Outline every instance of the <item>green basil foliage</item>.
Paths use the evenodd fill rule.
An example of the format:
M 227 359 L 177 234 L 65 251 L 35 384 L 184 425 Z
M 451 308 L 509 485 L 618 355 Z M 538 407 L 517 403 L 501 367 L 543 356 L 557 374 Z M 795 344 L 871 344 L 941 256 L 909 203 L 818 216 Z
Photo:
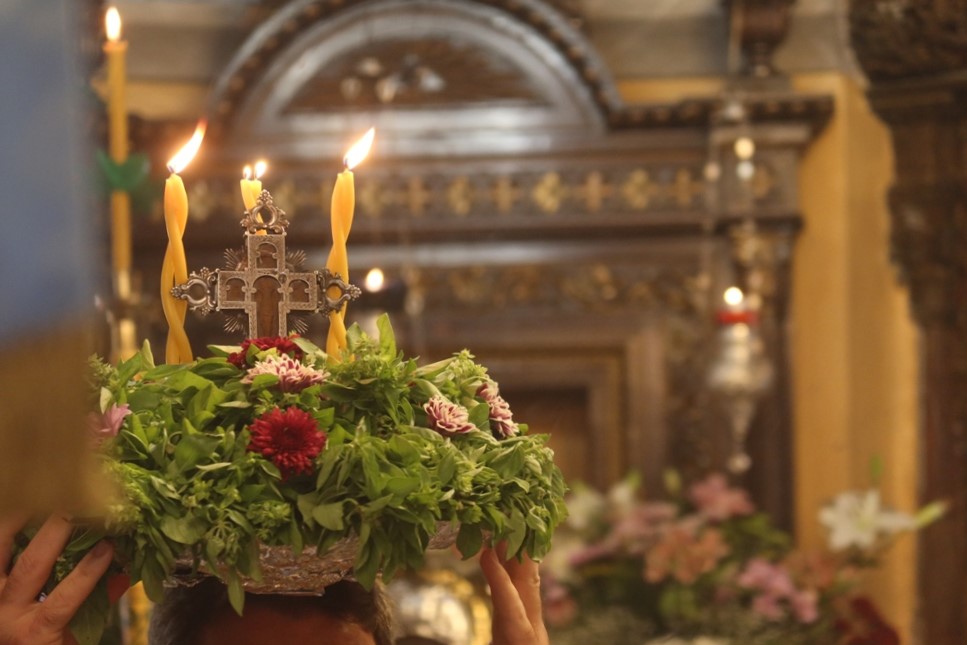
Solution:
M 347 354 L 338 363 L 306 339 L 293 339 L 305 353 L 304 364 L 330 373 L 325 380 L 293 394 L 280 391 L 275 375 L 263 375 L 243 384 L 245 372 L 226 360 L 233 347 L 211 347 L 214 356 L 183 365 L 154 365 L 149 346 L 115 368 L 94 360 L 92 374 L 100 410 L 126 403 L 130 409 L 117 436 L 102 444 L 103 462 L 113 493 L 105 517 L 81 524 L 48 585 L 51 589 L 98 540 L 107 536 L 115 543 L 117 564 L 155 600 L 162 598 L 164 581 L 175 572 L 176 562 L 188 560 L 225 580 L 234 607 L 242 611 L 242 578 L 260 579 L 258 545 L 286 545 L 298 553 L 311 544 L 320 552 L 349 535 L 359 539 L 353 575 L 368 588 L 378 576 L 420 567 L 430 538 L 442 523 L 459 527 L 457 546 L 465 558 L 475 555 L 485 542 L 507 541 L 509 554 L 540 559 L 548 550 L 554 528 L 565 518 L 565 484 L 543 435 L 522 434 L 501 440 L 490 431 L 487 404 L 476 394 L 488 375 L 466 350 L 433 365 L 419 366 L 399 352 L 387 317 L 379 320 L 379 339 L 370 338 L 355 326 L 349 330 Z M 265 412 L 296 406 L 310 414 L 328 439 L 310 474 L 283 478 L 278 468 L 260 454 L 248 451 L 250 423 Z M 448 438 L 429 428 L 423 405 L 436 394 L 467 408 L 474 431 Z M 109 611 L 103 584 L 79 613 L 72 626 L 82 645 L 97 642 Z M 252 355 L 257 360 L 278 350 L 270 349 Z

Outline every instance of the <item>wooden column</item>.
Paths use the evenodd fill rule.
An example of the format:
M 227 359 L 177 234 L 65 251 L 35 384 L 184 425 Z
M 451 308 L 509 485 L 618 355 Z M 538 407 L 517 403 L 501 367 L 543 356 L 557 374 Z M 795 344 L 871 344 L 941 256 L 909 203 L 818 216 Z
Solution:
M 935 2 L 916 0 L 902 4 L 853 0 L 850 12 L 853 45 L 871 83 L 869 94 L 873 108 L 891 129 L 896 161 L 894 182 L 889 194 L 892 222 L 891 252 L 903 280 L 909 285 L 914 316 L 922 331 L 920 462 L 919 498 L 923 502 L 945 498 L 950 504 L 949 516 L 922 534 L 919 543 L 919 641 L 931 645 L 961 644 L 967 631 L 967 145 L 967 0 Z

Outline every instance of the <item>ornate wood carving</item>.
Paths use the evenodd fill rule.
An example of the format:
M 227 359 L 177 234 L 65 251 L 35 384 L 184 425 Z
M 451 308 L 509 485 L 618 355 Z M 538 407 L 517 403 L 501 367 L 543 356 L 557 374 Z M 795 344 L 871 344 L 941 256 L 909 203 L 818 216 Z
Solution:
M 729 15 L 730 38 L 737 42 L 742 51 L 744 62 L 743 72 L 751 77 L 766 78 L 776 74 L 772 61 L 773 52 L 785 38 L 789 25 L 791 8 L 796 0 L 722 0 Z
M 418 106 L 427 109 L 485 104 L 493 106 L 540 104 L 541 98 L 517 71 L 511 63 L 492 50 L 484 50 L 470 44 L 442 38 L 413 37 L 375 43 L 361 43 L 358 49 L 346 53 L 320 70 L 318 75 L 308 81 L 284 110 L 288 114 L 379 109 L 389 105 L 396 109 Z
M 372 28 L 383 16 L 387 20 L 378 31 L 381 42 L 402 17 L 419 15 L 419 23 L 428 25 L 446 15 L 457 21 L 448 33 L 462 35 L 463 43 L 474 42 L 474 30 L 460 27 L 458 23 L 469 15 L 480 18 L 479 25 L 488 24 L 489 38 L 507 37 L 504 52 L 510 54 L 537 45 L 541 51 L 531 53 L 531 59 L 546 68 L 542 74 L 531 68 L 530 82 L 535 87 L 547 86 L 540 79 L 566 78 L 575 99 L 606 115 L 620 110 L 621 101 L 605 66 L 571 18 L 541 0 L 467 0 L 459 3 L 448 0 L 291 0 L 273 11 L 239 51 L 216 84 L 210 109 L 209 136 L 219 138 L 237 125 L 239 114 L 244 113 L 253 95 L 266 94 L 268 78 L 276 68 L 288 69 L 290 65 L 283 60 L 294 46 L 311 34 L 332 25 L 334 29 L 327 39 L 314 38 L 315 42 L 334 41 L 320 55 L 345 54 L 360 43 L 373 41 L 372 31 L 360 31 L 352 48 L 345 40 L 357 24 L 365 22 Z M 434 34 L 422 30 L 421 39 L 434 38 Z M 301 52 L 303 65 L 312 58 Z
M 921 77 L 925 75 L 961 71 L 967 68 L 967 0 L 850 0 L 850 28 L 853 47 L 866 74 L 875 81 L 904 78 Z
M 967 228 L 967 157 L 964 153 L 964 134 L 967 130 L 967 7 L 963 0 L 890 2 L 853 1 L 850 14 L 853 42 L 862 65 L 873 81 L 869 94 L 873 107 L 892 130 L 896 162 L 895 180 L 889 194 L 892 219 L 891 251 L 903 280 L 909 285 L 913 312 L 923 331 L 922 394 L 923 411 L 920 444 L 920 500 L 946 499 L 951 504 L 949 516 L 919 538 L 921 642 L 940 645 L 961 643 L 967 631 L 967 399 Z

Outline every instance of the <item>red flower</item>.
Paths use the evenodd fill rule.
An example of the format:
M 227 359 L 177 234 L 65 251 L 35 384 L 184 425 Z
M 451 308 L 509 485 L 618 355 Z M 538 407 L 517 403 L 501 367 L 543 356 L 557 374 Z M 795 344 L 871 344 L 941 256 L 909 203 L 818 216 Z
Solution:
M 839 615 L 835 626 L 841 637 L 841 642 L 847 645 L 900 645 L 900 640 L 898 634 L 883 618 L 873 603 L 865 597 L 854 597 L 849 602 L 848 607 L 838 607 Z
M 249 428 L 251 435 L 248 450 L 262 455 L 274 463 L 280 470 L 284 479 L 296 474 L 307 474 L 312 472 L 313 460 L 319 455 L 326 443 L 326 434 L 320 430 L 315 420 L 306 412 L 296 407 L 290 407 L 284 412 L 276 408 L 264 414 L 252 423 Z
M 291 340 L 295 336 L 286 338 L 280 337 L 264 337 L 244 340 L 241 344 L 240 351 L 230 354 L 226 359 L 241 370 L 252 364 L 247 361 L 247 354 L 249 347 L 253 345 L 262 351 L 273 348 L 277 350 L 280 355 L 287 355 L 297 360 L 301 361 L 304 356 L 304 352 Z

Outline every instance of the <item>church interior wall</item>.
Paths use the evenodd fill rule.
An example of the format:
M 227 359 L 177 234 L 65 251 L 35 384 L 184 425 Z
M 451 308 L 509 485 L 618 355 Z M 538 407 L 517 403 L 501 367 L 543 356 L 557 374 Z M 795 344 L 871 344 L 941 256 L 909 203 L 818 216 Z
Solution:
M 832 120 L 805 156 L 798 175 L 804 225 L 796 247 L 790 324 L 795 438 L 797 535 L 805 545 L 818 545 L 823 535 L 814 515 L 820 504 L 842 489 L 869 485 L 870 459 L 881 458 L 888 476 L 882 479 L 884 497 L 902 509 L 916 505 L 916 458 L 918 338 L 909 314 L 907 296 L 889 259 L 889 225 L 885 195 L 893 173 L 889 134 L 870 109 L 844 49 L 838 3 L 806 2 L 801 21 L 794 20 L 790 41 L 777 55 L 780 65 L 790 70 L 795 90 L 833 95 L 836 106 Z M 121 3 L 131 21 L 131 40 L 145 44 L 146 52 L 132 52 L 131 112 L 148 120 L 191 120 L 203 109 L 211 76 L 221 67 L 244 32 L 245 18 L 216 15 L 211 7 L 179 5 L 179 20 L 146 11 L 138 2 Z M 649 47 L 648 31 L 629 34 L 635 28 L 617 18 L 604 18 L 590 30 L 605 60 L 613 65 L 619 91 L 626 103 L 661 103 L 720 93 L 723 85 L 722 71 L 720 21 L 695 16 L 679 20 L 674 33 L 691 43 L 705 42 L 675 67 L 660 67 L 655 59 L 639 55 Z M 872 579 L 869 590 L 904 635 L 904 642 L 912 642 L 915 566 L 913 538 L 908 538 L 891 553 L 887 568 Z M 171 34 L 196 36 L 176 39 L 181 51 L 172 58 Z M 207 43 L 204 49 L 183 46 L 189 41 Z
M 883 461 L 882 495 L 900 508 L 916 506 L 916 458 L 918 339 L 905 288 L 899 284 L 888 254 L 889 220 L 885 195 L 892 176 L 893 161 L 888 131 L 873 114 L 857 81 L 843 74 L 817 73 L 793 78 L 795 87 L 802 91 L 823 91 L 835 95 L 837 108 L 831 123 L 806 155 L 799 175 L 805 224 L 798 243 L 794 277 L 792 319 L 792 348 L 794 377 L 798 534 L 804 544 L 819 544 L 823 538 L 813 510 L 839 490 L 869 486 L 873 458 Z M 900 627 L 906 642 L 912 642 L 915 565 L 915 544 L 912 538 L 897 545 L 883 571 L 869 580 L 870 592 Z

